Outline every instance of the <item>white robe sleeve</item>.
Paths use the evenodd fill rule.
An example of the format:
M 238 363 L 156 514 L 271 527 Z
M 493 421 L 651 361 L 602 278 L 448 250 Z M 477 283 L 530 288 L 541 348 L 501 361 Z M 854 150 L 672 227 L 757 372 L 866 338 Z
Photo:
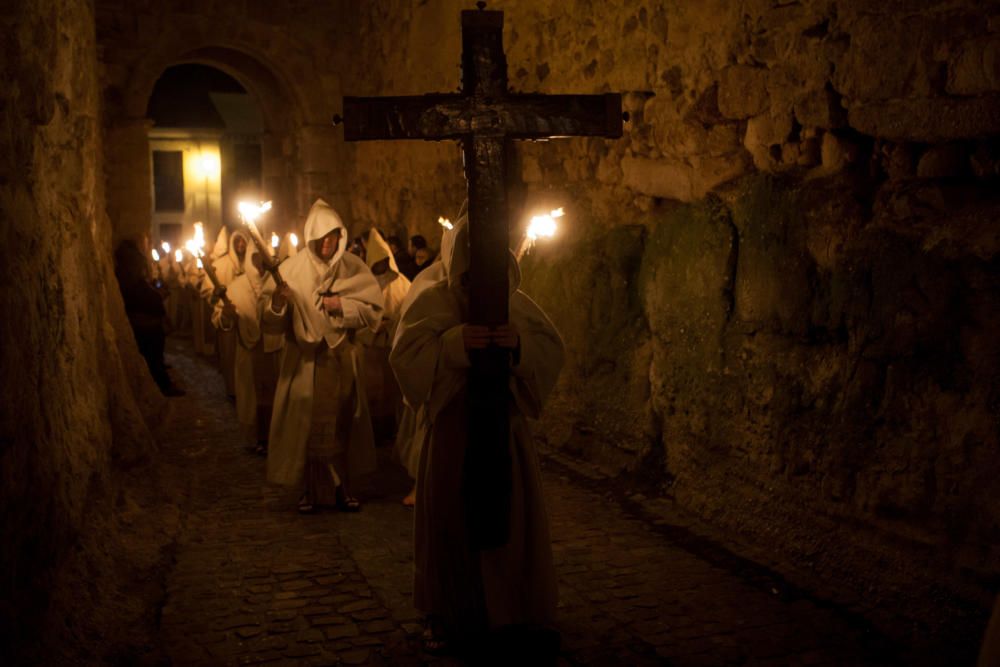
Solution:
M 463 332 L 464 324 L 459 324 L 445 331 L 441 337 L 439 364 L 445 368 L 458 370 L 463 369 L 468 369 L 471 365 L 465 346 Z
M 542 310 L 522 292 L 516 292 L 511 299 L 511 319 L 520 334 L 520 354 L 516 364 L 512 367 L 511 388 L 521 413 L 530 418 L 538 419 L 544 405 L 555 384 L 564 362 L 564 345 L 558 331 Z
M 427 405 L 429 418 L 433 420 L 436 416 L 465 384 L 468 364 L 462 340 L 460 315 L 445 286 L 429 289 L 420 294 L 403 315 L 390 356 L 390 362 L 406 401 L 413 406 Z
M 290 320 L 288 303 L 287 301 L 279 311 L 275 311 L 272 306 L 272 294 L 269 294 L 264 297 L 263 311 L 261 321 L 261 328 L 264 333 L 270 335 L 279 335 L 285 333 L 288 328 Z

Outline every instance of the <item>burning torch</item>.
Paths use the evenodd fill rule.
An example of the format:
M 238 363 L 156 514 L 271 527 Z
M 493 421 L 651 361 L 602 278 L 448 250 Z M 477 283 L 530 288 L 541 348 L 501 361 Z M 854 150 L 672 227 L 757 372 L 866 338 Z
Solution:
M 248 202 L 239 202 L 238 209 L 240 215 L 250 234 L 251 238 L 261 255 L 264 267 L 273 277 L 277 286 L 282 287 L 285 283 L 278 269 L 278 263 L 265 242 L 256 224 L 256 220 L 262 215 L 271 209 L 271 201 L 255 204 Z M 272 242 L 277 240 L 277 236 L 272 234 Z
M 519 245 L 516 256 L 519 263 L 527 251 L 533 247 L 538 238 L 551 238 L 555 234 L 557 227 L 556 219 L 565 216 L 564 211 L 561 207 L 546 214 L 532 217 L 527 230 Z
M 222 300 L 225 305 L 232 305 L 226 294 L 226 288 L 222 286 L 214 269 L 211 263 L 204 261 L 204 254 L 201 246 L 205 241 L 198 242 L 196 233 L 196 239 L 191 240 L 186 243 L 186 250 L 196 258 L 198 268 L 203 268 L 213 287 L 213 293 L 218 295 Z

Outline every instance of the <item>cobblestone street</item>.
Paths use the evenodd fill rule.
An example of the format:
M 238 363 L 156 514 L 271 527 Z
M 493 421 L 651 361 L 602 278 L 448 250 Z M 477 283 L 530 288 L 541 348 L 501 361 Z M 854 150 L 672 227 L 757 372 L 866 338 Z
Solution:
M 328 512 L 302 517 L 293 510 L 294 499 L 265 484 L 265 460 L 246 451 L 216 370 L 205 360 L 194 356 L 185 342 L 172 342 L 168 360 L 189 394 L 174 401 L 174 414 L 163 441 L 161 457 L 175 470 L 186 497 L 185 517 L 162 612 L 161 639 L 173 665 L 248 665 L 252 664 L 375 665 L 457 664 L 453 659 L 428 657 L 419 650 L 420 618 L 411 605 L 412 512 L 399 503 L 410 482 L 388 459 L 388 447 L 380 448 L 381 471 L 360 490 L 367 502 L 359 515 Z M 559 665 L 892 665 L 885 643 L 837 609 L 801 597 L 792 600 L 774 593 L 767 581 L 736 573 L 673 543 L 668 535 L 577 480 L 563 466 L 546 465 L 546 488 L 560 592 L 558 628 L 563 639 Z

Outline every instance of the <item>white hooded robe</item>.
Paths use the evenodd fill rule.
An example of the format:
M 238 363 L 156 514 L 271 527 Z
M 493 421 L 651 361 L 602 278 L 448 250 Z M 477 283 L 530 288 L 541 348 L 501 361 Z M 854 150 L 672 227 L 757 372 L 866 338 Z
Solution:
M 233 280 L 227 288 L 227 295 L 237 311 L 237 323 L 227 326 L 222 316 L 223 302 L 219 299 L 212 316 L 212 322 L 218 329 L 226 331 L 232 330 L 236 337 L 234 372 L 237 418 L 250 444 L 257 443 L 257 405 L 272 405 L 274 387 L 271 387 L 272 396 L 257 396 L 257 376 L 271 374 L 264 369 L 254 369 L 257 364 L 269 364 L 277 366 L 279 360 L 276 356 L 284 342 L 280 335 L 262 334 L 261 323 L 265 302 L 265 292 L 273 291 L 273 279 L 268 273 L 262 277 L 252 262 L 252 257 L 260 252 L 253 246 L 247 248 L 244 263 L 244 272 Z
M 399 270 L 388 244 L 374 227 L 370 232 L 367 246 L 366 263 L 370 269 L 383 260 L 388 259 L 388 268 L 384 273 L 375 276 L 382 290 L 383 304 L 383 318 L 376 332 L 363 340 L 366 346 L 366 380 L 373 415 L 397 420 L 401 417 L 402 405 L 399 388 L 388 362 L 388 355 L 398 323 L 402 305 L 411 287 L 410 281 Z
M 281 313 L 275 313 L 268 294 L 263 320 L 265 332 L 285 334 L 285 343 L 274 403 L 268 453 L 268 481 L 289 486 L 301 485 L 304 478 L 307 445 L 313 408 L 315 359 L 323 344 L 336 349 L 340 344 L 352 345 L 356 402 L 348 447 L 350 475 L 362 475 L 375 468 L 374 439 L 361 374 L 360 350 L 350 342 L 359 330 L 374 330 L 381 319 L 382 305 L 381 289 L 362 259 L 345 252 L 348 232 L 336 211 L 320 198 L 311 208 L 305 224 L 305 249 L 281 264 L 280 273 L 291 289 L 291 297 Z M 339 247 L 329 262 L 324 262 L 317 257 L 309 244 L 322 238 L 336 228 L 342 229 Z M 320 310 L 322 294 L 328 292 L 340 294 L 343 316 L 335 317 Z
M 247 256 L 250 252 L 250 242 L 247 234 L 238 230 L 228 235 L 227 250 L 224 254 L 213 261 L 214 270 L 221 286 L 227 289 L 236 278 L 244 274 L 244 263 Z M 235 397 L 235 360 L 237 345 L 236 332 L 223 330 L 216 327 L 220 369 L 225 383 L 227 395 Z M 236 238 L 242 238 L 247 244 L 243 262 L 241 262 L 234 248 Z M 205 281 L 211 284 L 206 275 Z M 223 237 L 220 231 L 220 239 Z

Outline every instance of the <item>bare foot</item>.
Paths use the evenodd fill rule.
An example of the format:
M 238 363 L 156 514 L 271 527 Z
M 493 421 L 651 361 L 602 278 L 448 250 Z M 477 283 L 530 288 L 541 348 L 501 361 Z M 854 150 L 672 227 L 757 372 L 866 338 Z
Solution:
M 402 500 L 402 504 L 407 507 L 414 507 L 416 503 L 416 486 L 414 486 L 410 493 Z

